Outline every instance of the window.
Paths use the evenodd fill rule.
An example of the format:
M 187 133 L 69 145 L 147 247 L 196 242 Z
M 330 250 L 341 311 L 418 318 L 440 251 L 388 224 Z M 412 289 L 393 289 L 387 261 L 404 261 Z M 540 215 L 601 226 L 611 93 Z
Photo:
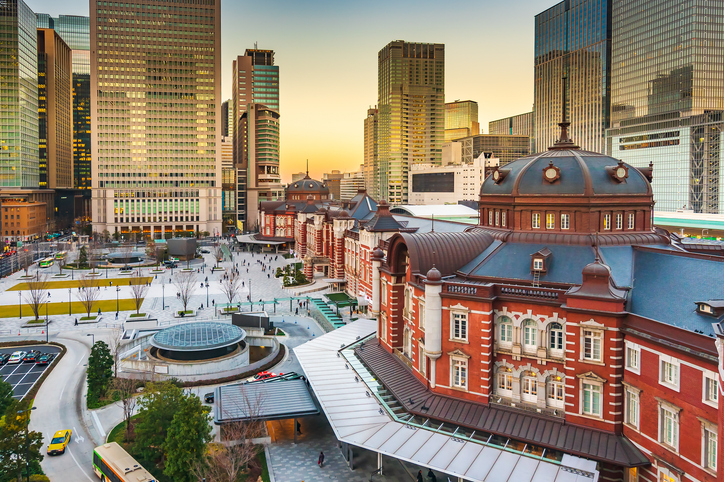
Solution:
M 679 476 L 670 470 L 664 467 L 660 466 L 658 468 L 658 482 L 680 482 Z
M 718 407 L 718 379 L 716 374 L 709 372 L 705 372 L 703 376 L 703 401 L 706 403 L 715 407 Z
M 498 369 L 497 382 L 497 388 L 496 393 L 507 397 L 512 397 L 512 369 L 507 367 L 501 367 Z
M 493 224 L 493 212 L 494 211 L 490 210 L 488 212 L 488 224 L 491 225 Z
M 600 385 L 588 382 L 583 382 L 583 406 L 582 410 L 583 414 L 601 417 L 601 412 L 602 406 L 602 386 Z
M 625 365 L 626 369 L 635 373 L 640 374 L 640 347 L 636 344 L 632 344 L 626 343 L 625 361 Z
M 537 229 L 541 228 L 540 227 L 540 214 L 538 213 L 533 213 L 532 216 L 532 228 Z
M 524 402 L 537 403 L 537 378 L 535 373 L 531 371 L 526 371 L 522 378 L 522 399 Z
M 703 428 L 703 435 L 702 446 L 703 444 L 702 465 L 706 468 L 716 472 L 717 466 L 717 459 L 718 437 L 716 426 L 712 425 Z
M 605 214 L 603 218 L 603 229 L 606 230 L 610 230 L 611 228 L 611 215 L 609 214 Z
M 535 321 L 529 319 L 523 321 L 522 325 L 523 331 L 523 349 L 529 351 L 535 351 L 537 348 L 537 325 Z
M 633 230 L 635 226 L 635 216 L 633 213 L 629 213 L 631 214 L 628 214 L 628 228 L 629 230 Z
M 535 258 L 533 261 L 533 270 L 536 271 L 542 271 L 543 269 L 543 260 L 539 258 Z
M 550 350 L 557 352 L 562 352 L 564 348 L 564 335 L 563 328 L 561 324 L 556 322 L 550 324 L 549 333 L 549 346 Z
M 467 340 L 467 313 L 453 312 L 452 315 L 452 326 L 451 328 L 452 338 L 458 340 Z
M 660 407 L 660 437 L 659 441 L 678 451 L 678 439 L 679 435 L 678 416 L 678 409 L 662 404 Z
M 424 349 L 424 345 L 420 344 L 418 345 L 419 357 L 419 372 L 424 376 L 426 376 L 426 363 L 427 357 L 425 356 Z
M 555 214 L 549 212 L 546 216 L 546 229 L 555 229 Z
M 623 215 L 621 214 L 616 214 L 616 229 L 619 230 L 623 229 Z
M 513 328 L 512 321 L 507 317 L 500 317 L 499 320 L 499 344 L 506 346 L 511 346 L 513 342 Z
M 568 230 L 570 227 L 570 215 L 568 214 L 561 214 L 561 219 L 560 226 L 562 230 Z
M 547 386 L 547 395 L 548 405 L 552 407 L 564 408 L 564 400 L 565 396 L 564 391 L 564 384 L 563 377 L 559 375 L 550 376 Z
M 679 390 L 679 363 L 677 359 L 666 355 L 660 355 L 660 371 L 659 379 L 660 383 L 668 387 L 677 391 Z
M 385 280 L 383 279 L 384 280 L 380 280 L 380 290 L 381 304 L 386 306 L 387 302 L 387 285 Z
M 628 387 L 625 392 L 625 410 L 624 415 L 626 423 L 639 429 L 639 394 L 640 392 L 630 387 Z
M 468 363 L 467 359 L 453 357 L 451 360 L 451 370 L 452 386 L 458 388 L 467 389 L 467 367 Z
M 418 299 L 418 308 L 419 312 L 418 317 L 419 327 L 421 330 L 425 330 L 425 306 L 424 302 L 420 299 L 419 301 Z
M 381 339 L 386 342 L 387 340 L 387 316 L 386 312 L 382 312 L 381 315 L 380 319 L 381 335 Z
M 495 225 L 498 226 L 499 226 L 500 214 L 500 212 L 496 210 L 495 213 Z
M 584 340 L 583 347 L 583 360 L 602 362 L 602 331 L 584 330 L 583 336 Z
M 411 288 L 406 288 L 404 292 L 404 297 L 403 316 L 409 319 L 413 301 L 413 293 Z
M 506 227 L 506 212 L 504 211 L 502 211 L 501 216 L 501 223 L 502 227 Z

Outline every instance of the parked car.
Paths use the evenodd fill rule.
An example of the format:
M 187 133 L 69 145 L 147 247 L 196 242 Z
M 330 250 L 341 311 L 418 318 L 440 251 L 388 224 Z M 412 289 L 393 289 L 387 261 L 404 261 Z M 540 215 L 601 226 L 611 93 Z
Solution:
M 209 392 L 204 395 L 204 402 L 207 403 L 214 403 L 214 392 Z
M 163 265 L 169 268 L 175 268 L 177 267 L 177 263 L 173 261 L 167 260 L 168 261 L 164 261 Z
M 9 359 L 7 363 L 10 364 L 16 364 L 20 363 L 23 359 L 25 357 L 26 353 L 25 351 L 15 351 L 17 352 L 13 352 Z
M 44 353 L 39 356 L 37 360 L 37 364 L 42 365 L 47 365 L 51 363 L 54 359 L 56 355 L 52 353 Z
M 263 371 L 258 373 L 248 380 L 251 381 L 257 381 L 264 380 L 278 376 L 283 375 L 283 373 L 276 374 L 271 372 L 265 371 Z
M 0 366 L 5 365 L 8 361 L 11 355 L 7 353 L 3 353 L 1 354 L 0 355 Z
M 29 350 L 23 358 L 23 362 L 31 362 L 35 363 L 42 353 L 37 350 Z
M 210 254 L 210 251 L 207 249 L 200 249 L 200 253 L 206 254 Z
M 64 453 L 67 446 L 71 439 L 71 429 L 57 431 L 54 435 L 48 447 L 47 453 L 50 455 L 60 454 Z

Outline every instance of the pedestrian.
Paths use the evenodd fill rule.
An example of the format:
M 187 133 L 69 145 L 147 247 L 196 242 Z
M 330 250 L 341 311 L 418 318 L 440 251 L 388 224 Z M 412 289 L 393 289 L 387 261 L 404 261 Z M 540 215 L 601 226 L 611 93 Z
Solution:
M 118 320 L 119 314 L 119 312 L 116 312 L 115 319 Z
M 325 458 L 323 452 L 320 452 L 320 454 L 318 460 L 318 464 L 320 467 L 321 468 L 323 467 L 324 459 Z
M 433 482 L 437 482 L 437 480 L 436 475 L 431 471 L 433 470 L 429 469 L 427 476 Z
M 75 321 L 75 326 L 78 326 L 78 320 L 76 316 Z
M 296 427 L 297 433 L 301 435 L 302 433 L 301 429 L 301 425 L 299 421 L 296 422 Z
M 421 470 L 419 470 L 417 476 L 417 482 L 424 482 L 423 476 Z
M 102 315 L 101 314 L 101 309 L 99 306 L 98 312 L 98 316 Z

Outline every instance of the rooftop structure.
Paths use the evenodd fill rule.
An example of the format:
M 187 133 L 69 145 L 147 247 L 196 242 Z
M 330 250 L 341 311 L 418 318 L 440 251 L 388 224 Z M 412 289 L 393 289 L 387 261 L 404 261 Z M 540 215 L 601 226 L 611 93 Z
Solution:
M 244 330 L 234 325 L 216 322 L 194 322 L 181 324 L 164 329 L 155 334 L 150 341 L 151 345 L 159 350 L 158 353 L 160 357 L 176 360 L 207 360 L 227 355 L 234 352 L 239 344 L 243 344 L 246 334 Z

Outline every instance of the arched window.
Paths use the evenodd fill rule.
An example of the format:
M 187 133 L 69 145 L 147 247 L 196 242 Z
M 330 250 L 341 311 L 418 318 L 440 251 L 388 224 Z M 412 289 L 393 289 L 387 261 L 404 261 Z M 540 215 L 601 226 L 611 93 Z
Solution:
M 521 397 L 524 402 L 536 403 L 538 397 L 537 378 L 535 372 L 529 371 L 525 371 L 522 376 L 521 383 Z
M 551 375 L 547 381 L 547 404 L 549 407 L 564 408 L 564 397 L 565 399 L 564 382 L 563 377 L 559 375 Z
M 523 349 L 527 351 L 535 351 L 537 348 L 537 323 L 533 320 L 529 319 L 523 321 L 522 325 L 523 337 Z
M 404 303 L 403 316 L 407 318 L 411 317 L 410 316 L 410 312 L 412 305 L 412 291 L 410 288 L 406 288 L 404 294 Z
M 558 322 L 554 322 L 549 325 L 549 348 L 551 351 L 551 355 L 558 356 L 562 355 L 564 348 L 564 333 L 562 325 Z
M 403 354 L 411 359 L 412 357 L 412 333 L 410 329 L 406 326 L 403 332 Z
M 501 396 L 504 396 L 509 398 L 512 397 L 512 369 L 508 367 L 502 366 L 498 368 L 496 387 L 496 393 Z
M 498 336 L 499 345 L 503 347 L 511 347 L 513 342 L 513 325 L 511 319 L 505 316 L 503 316 L 498 318 L 498 325 L 499 329 Z

